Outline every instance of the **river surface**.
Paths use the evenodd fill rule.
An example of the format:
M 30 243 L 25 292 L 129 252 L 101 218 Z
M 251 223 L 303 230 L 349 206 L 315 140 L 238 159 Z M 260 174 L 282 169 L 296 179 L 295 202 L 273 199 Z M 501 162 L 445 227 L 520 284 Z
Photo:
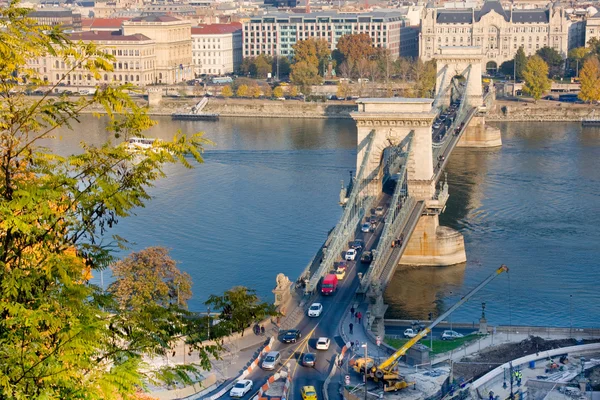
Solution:
M 447 167 L 451 195 L 440 223 L 457 229 L 464 234 L 468 262 L 462 265 L 440 268 L 399 268 L 384 297 L 390 306 L 387 316 L 426 319 L 429 312 L 438 315 L 503 263 L 510 267 L 510 273 L 501 275 L 451 316 L 453 321 L 470 322 L 480 318 L 482 301 L 486 303 L 486 315 L 492 324 L 600 327 L 600 128 L 583 128 L 573 123 L 501 123 L 504 146 L 490 150 L 456 149 Z M 133 216 L 121 221 L 112 232 L 130 240 L 132 251 L 155 245 L 171 248 L 171 255 L 192 278 L 194 295 L 190 302 L 191 310 L 203 310 L 206 298 L 240 284 L 255 289 L 265 301 L 272 301 L 276 273 L 283 272 L 293 280 L 301 273 L 341 214 L 338 199 L 340 184 L 355 169 L 356 143 L 354 122 L 345 120 L 320 120 L 227 118 L 217 122 L 174 122 L 167 118 L 158 118 L 159 123 L 147 136 L 169 139 L 178 128 L 185 133 L 203 131 L 214 144 L 205 150 L 205 163 L 192 169 L 168 165 L 167 176 L 150 189 L 153 199 Z M 62 130 L 47 146 L 62 154 L 76 152 L 81 139 L 97 145 L 108 138 L 103 121 L 87 115 L 82 122 L 84 129 Z M 106 273 L 93 279 L 106 286 L 111 278 Z

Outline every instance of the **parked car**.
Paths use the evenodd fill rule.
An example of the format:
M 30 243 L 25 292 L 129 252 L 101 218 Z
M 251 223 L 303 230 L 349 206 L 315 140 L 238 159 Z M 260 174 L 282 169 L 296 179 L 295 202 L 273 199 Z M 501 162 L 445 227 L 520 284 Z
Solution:
M 251 390 L 253 386 L 253 382 L 251 380 L 243 379 L 237 382 L 233 387 L 230 392 L 230 397 L 240 397 L 240 398 L 244 396 Z
M 316 354 L 312 353 L 304 353 L 302 356 L 301 360 L 301 364 L 304 366 L 309 367 L 314 367 L 316 362 Z
M 330 339 L 326 337 L 319 337 L 316 344 L 316 349 L 319 350 L 328 350 L 330 346 Z
M 274 370 L 280 358 L 280 353 L 277 351 L 272 351 L 268 353 L 267 353 L 263 360 L 261 365 L 263 369 L 268 370 Z
M 283 335 L 282 340 L 285 343 L 296 343 L 296 342 L 302 335 L 300 331 L 295 329 L 291 329 L 293 330 L 289 330 Z
M 321 303 L 313 303 L 309 308 L 307 313 L 309 317 L 319 317 L 321 314 L 323 310 L 323 307 Z
M 362 253 L 361 258 L 361 262 L 365 264 L 370 264 L 373 260 L 373 256 L 371 251 L 366 251 Z
M 349 249 L 346 251 L 345 258 L 348 261 L 353 261 L 355 260 L 357 255 L 357 251 L 354 249 Z
M 445 330 L 442 334 L 442 340 L 451 340 L 464 337 L 464 335 L 455 331 L 451 330 Z
M 314 386 L 303 386 L 301 390 L 301 392 L 302 400 L 318 400 L 317 398 L 317 394 L 315 389 Z

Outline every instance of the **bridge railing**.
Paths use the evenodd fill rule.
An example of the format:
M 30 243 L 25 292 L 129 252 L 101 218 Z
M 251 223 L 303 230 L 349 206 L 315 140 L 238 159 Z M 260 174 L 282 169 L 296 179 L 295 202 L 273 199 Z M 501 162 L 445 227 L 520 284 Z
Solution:
M 366 138 L 366 147 L 360 168 L 356 177 L 352 190 L 341 217 L 331 235 L 330 245 L 324 251 L 323 259 L 318 269 L 311 277 L 305 289 L 305 293 L 312 293 L 316 288 L 320 280 L 326 273 L 332 269 L 334 263 L 341 253 L 346 247 L 350 239 L 354 237 L 355 230 L 365 213 L 365 209 L 370 207 L 375 198 L 367 193 L 363 193 L 363 189 L 367 186 L 369 182 L 365 175 L 366 167 L 373 144 L 374 140 L 374 132 L 371 132 Z

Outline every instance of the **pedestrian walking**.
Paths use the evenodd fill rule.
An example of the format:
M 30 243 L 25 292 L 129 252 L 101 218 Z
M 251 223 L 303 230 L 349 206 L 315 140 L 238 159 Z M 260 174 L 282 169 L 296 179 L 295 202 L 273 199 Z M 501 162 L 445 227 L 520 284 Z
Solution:
M 355 314 L 355 308 L 352 306 L 350 310 L 351 314 L 351 317 L 354 318 Z
M 358 311 L 356 315 L 359 325 L 361 322 L 362 314 L 359 310 L 359 313 Z
M 353 334 L 353 327 L 354 327 L 353 323 L 350 323 L 349 326 L 349 330 L 350 334 Z
M 261 326 L 260 329 L 261 335 L 264 336 L 265 334 L 265 330 L 264 326 Z

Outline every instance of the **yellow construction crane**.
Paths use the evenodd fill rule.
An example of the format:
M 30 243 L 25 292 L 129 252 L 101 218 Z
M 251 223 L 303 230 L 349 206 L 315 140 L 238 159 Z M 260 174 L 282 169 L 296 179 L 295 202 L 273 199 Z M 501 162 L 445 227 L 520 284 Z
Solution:
M 404 388 L 409 385 L 400 375 L 396 367 L 399 360 L 410 348 L 429 333 L 436 325 L 442 321 L 497 276 L 504 272 L 508 272 L 508 267 L 503 264 L 496 271 L 463 297 L 454 305 L 406 343 L 386 360 L 377 366 L 372 358 L 362 358 L 356 359 L 353 367 L 356 372 L 362 374 L 366 373 L 368 378 L 378 381 L 383 381 L 385 391 L 396 391 Z

